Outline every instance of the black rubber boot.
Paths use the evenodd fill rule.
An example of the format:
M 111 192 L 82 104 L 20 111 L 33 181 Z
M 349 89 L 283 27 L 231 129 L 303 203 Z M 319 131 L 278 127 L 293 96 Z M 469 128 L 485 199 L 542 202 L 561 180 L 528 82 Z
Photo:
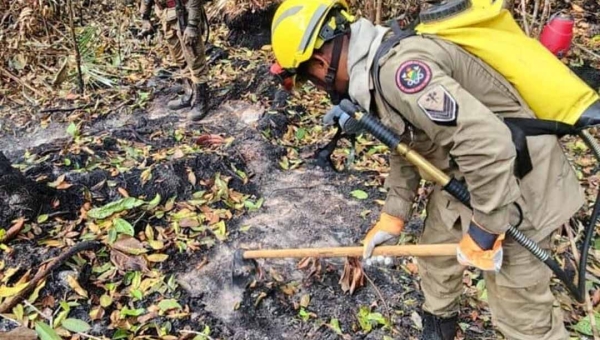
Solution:
M 442 318 L 431 314 L 427 312 L 423 312 L 423 333 L 420 340 L 454 340 L 457 332 L 458 319 L 458 315 L 448 318 Z
M 193 88 L 193 96 L 192 109 L 189 115 L 189 119 L 193 121 L 198 121 L 203 119 L 208 113 L 208 85 L 204 83 L 200 84 L 196 84 Z
M 167 105 L 168 109 L 173 110 L 178 110 L 186 107 L 190 107 L 192 99 L 193 93 L 192 85 L 190 81 L 185 81 L 184 86 L 184 91 L 183 95 L 179 97 L 168 102 Z

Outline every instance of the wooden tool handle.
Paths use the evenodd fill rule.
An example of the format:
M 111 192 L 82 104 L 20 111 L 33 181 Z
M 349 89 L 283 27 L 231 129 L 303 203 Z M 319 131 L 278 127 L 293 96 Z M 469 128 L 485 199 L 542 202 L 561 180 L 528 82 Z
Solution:
M 307 248 L 285 249 L 245 250 L 242 257 L 246 259 L 269 258 L 293 258 L 316 257 L 361 257 L 363 253 L 363 247 L 331 247 L 329 248 Z M 421 257 L 442 256 L 456 256 L 456 252 L 457 244 L 433 244 L 429 245 L 409 245 L 387 246 L 379 246 L 374 248 L 373 256 L 417 256 Z

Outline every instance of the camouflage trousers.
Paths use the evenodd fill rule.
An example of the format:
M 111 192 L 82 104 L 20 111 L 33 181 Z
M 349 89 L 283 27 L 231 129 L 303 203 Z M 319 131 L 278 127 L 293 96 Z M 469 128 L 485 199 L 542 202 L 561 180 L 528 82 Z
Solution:
M 568 340 L 569 336 L 564 326 L 560 306 L 550 290 L 551 270 L 529 252 L 507 236 L 503 245 L 504 256 L 501 270 L 497 273 L 484 273 L 488 303 L 491 311 L 493 324 L 508 340 Z M 422 291 L 425 297 L 424 310 L 435 315 L 447 317 L 459 311 L 459 298 L 463 291 L 463 273 L 465 268 L 458 263 L 455 257 L 426 257 L 417 259 Z M 449 202 L 442 193 L 434 192 L 428 205 L 424 231 L 421 237 L 420 244 L 458 243 L 469 224 L 461 222 L 460 213 L 452 209 L 452 204 L 457 202 Z M 535 237 L 537 230 L 526 217 L 518 228 L 530 237 Z M 541 248 L 549 249 L 552 236 L 548 236 L 538 242 Z
M 192 46 L 183 43 L 183 32 L 180 31 L 177 20 L 165 20 L 164 27 L 165 36 L 167 40 L 170 54 L 173 59 L 181 67 L 185 77 L 190 79 L 193 84 L 207 83 L 206 76 L 207 71 L 206 66 L 205 48 L 203 38 L 200 32 L 196 44 Z M 199 27 L 203 26 L 201 23 Z

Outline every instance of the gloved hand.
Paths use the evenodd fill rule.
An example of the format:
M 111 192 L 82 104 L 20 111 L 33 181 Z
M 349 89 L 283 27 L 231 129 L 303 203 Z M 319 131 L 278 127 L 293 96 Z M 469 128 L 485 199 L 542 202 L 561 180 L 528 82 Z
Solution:
M 401 219 L 385 213 L 381 213 L 379 220 L 371 230 L 367 234 L 363 242 L 363 259 L 369 259 L 371 256 L 375 247 L 376 246 L 395 238 L 399 237 L 404 227 L 404 221 Z
M 193 46 L 197 43 L 198 35 L 198 28 L 194 26 L 192 26 L 188 24 L 188 25 L 185 29 L 183 36 L 183 42 L 184 44 L 189 46 Z
M 504 238 L 504 234 L 498 235 L 489 232 L 472 220 L 468 232 L 462 238 L 457 249 L 457 259 L 460 264 L 467 266 L 473 266 L 485 271 L 493 271 L 498 272 L 501 268 L 503 257 L 503 253 L 502 242 Z

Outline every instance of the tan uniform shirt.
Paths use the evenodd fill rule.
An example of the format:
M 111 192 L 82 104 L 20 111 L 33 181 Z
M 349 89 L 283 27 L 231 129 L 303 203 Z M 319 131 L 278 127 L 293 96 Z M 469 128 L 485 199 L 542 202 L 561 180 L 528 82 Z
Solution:
M 514 202 L 519 202 L 526 216 L 539 231 L 533 238 L 541 239 L 570 218 L 584 204 L 584 197 L 578 181 L 555 136 L 547 135 L 527 138 L 533 170 L 519 181 L 514 174 L 516 153 L 509 129 L 502 121 L 502 117 L 534 117 L 533 113 L 507 80 L 482 61 L 454 44 L 432 37 L 414 36 L 405 39 L 380 60 L 382 93 L 375 93 L 375 107 L 384 124 L 404 135 L 404 141 L 413 144 L 414 149 L 443 171 L 465 182 L 471 194 L 472 212 L 436 187 L 432 199 L 439 203 L 437 208 L 443 210 L 449 227 L 460 217 L 463 225 L 467 225 L 472 217 L 492 233 L 503 233 L 514 221 L 509 219 Z M 374 88 L 369 72 L 374 54 L 381 41 L 382 31 L 364 19 L 353 25 L 349 48 L 349 56 L 355 53 L 364 57 L 349 57 L 350 82 L 350 95 L 364 108 L 369 108 L 372 103 L 365 92 L 365 87 L 356 83 L 369 84 L 369 90 Z M 416 168 L 397 155 L 392 155 L 390 159 L 391 170 L 386 182 L 388 194 L 383 211 L 405 219 L 410 217 L 412 202 L 421 177 Z

